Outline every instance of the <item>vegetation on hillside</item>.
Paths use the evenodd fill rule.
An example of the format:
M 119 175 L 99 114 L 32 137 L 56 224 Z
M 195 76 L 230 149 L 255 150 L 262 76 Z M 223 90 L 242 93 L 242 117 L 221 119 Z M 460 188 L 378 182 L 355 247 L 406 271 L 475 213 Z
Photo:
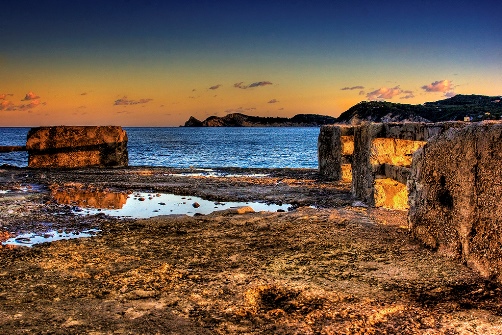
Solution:
M 347 110 L 338 117 L 337 122 L 352 123 L 360 121 L 388 122 L 411 121 L 428 121 L 433 122 L 463 120 L 466 117 L 470 117 L 472 121 L 479 121 L 489 119 L 501 119 L 502 115 L 502 104 L 500 96 L 466 95 L 456 95 L 454 97 L 434 102 L 429 102 L 419 105 L 403 104 L 380 101 L 364 101 L 357 104 Z

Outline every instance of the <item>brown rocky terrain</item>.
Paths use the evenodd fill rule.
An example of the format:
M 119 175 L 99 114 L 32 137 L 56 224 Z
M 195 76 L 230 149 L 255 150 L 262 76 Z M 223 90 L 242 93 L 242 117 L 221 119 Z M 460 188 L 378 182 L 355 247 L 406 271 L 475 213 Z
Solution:
M 412 239 L 407 226 L 406 212 L 352 206 L 348 183 L 322 180 L 314 170 L 259 170 L 227 169 L 221 171 L 225 176 L 161 168 L 88 169 L 76 170 L 44 170 L 0 168 L 0 183 L 0 195 L 0 237 L 5 240 L 18 233 L 51 229 L 69 231 L 95 228 L 101 231 L 94 237 L 43 243 L 31 248 L 4 246 L 0 249 L 0 327 L 2 333 L 19 334 L 354 334 L 502 334 L 502 293 L 498 285 L 483 280 L 474 272 L 456 260 L 441 256 Z M 215 201 L 263 201 L 292 204 L 292 210 L 284 212 L 251 212 L 247 210 L 226 210 L 198 216 L 161 216 L 148 219 L 116 218 L 103 214 L 83 215 L 78 212 L 85 195 L 105 203 L 114 198 L 105 194 L 130 194 L 138 191 L 200 196 Z M 66 190 L 65 197 L 74 197 L 74 203 L 57 197 L 59 190 Z

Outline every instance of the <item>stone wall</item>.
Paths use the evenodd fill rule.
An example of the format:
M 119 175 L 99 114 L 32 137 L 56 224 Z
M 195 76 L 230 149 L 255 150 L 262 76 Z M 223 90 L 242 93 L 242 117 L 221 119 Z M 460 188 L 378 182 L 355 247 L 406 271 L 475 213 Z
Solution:
M 449 129 L 430 141 L 414 154 L 410 177 L 408 183 L 410 208 L 409 213 L 410 228 L 414 236 L 430 247 L 436 248 L 443 254 L 461 258 L 485 277 L 502 282 L 502 209 L 501 205 L 502 193 L 502 124 L 484 123 L 473 124 L 462 129 Z
M 116 126 L 57 126 L 53 127 L 45 127 L 33 128 L 28 132 L 26 147 L 29 155 L 28 166 L 32 168 L 66 168 L 89 167 L 116 167 L 128 165 L 127 136 L 126 132 L 120 127 Z

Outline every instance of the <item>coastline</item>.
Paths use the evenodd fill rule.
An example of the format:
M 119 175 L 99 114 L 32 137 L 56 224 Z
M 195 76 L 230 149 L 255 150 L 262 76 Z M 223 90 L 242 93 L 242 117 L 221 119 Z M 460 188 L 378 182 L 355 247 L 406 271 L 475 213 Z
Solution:
M 324 181 L 314 169 L 215 169 L 213 174 L 206 170 L 135 167 L 115 169 L 43 170 L 0 167 L 0 189 L 8 192 L 0 194 L 2 235 L 47 228 L 47 222 L 55 229 L 92 228 L 101 230 L 95 237 L 52 242 L 31 247 L 2 247 L 0 286 L 4 288 L 0 294 L 0 328 L 6 332 L 117 333 L 235 334 L 348 333 L 352 334 L 375 333 L 404 334 L 495 333 L 502 328 L 501 289 L 484 281 L 458 261 L 442 257 L 418 244 L 407 232 L 406 212 L 353 206 L 349 183 Z M 52 191 L 57 189 L 97 190 L 107 193 L 159 192 L 201 197 L 215 201 L 260 201 L 292 204 L 293 210 L 284 212 L 251 212 L 221 211 L 199 216 L 160 216 L 148 219 L 114 218 L 101 214 L 82 216 L 75 212 L 75 205 L 56 203 Z

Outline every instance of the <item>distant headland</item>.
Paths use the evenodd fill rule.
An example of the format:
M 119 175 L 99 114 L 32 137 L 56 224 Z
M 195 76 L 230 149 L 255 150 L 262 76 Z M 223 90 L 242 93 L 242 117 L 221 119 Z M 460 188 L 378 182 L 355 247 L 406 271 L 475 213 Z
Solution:
M 313 114 L 298 114 L 291 118 L 281 117 L 268 117 L 250 116 L 239 113 L 232 113 L 223 117 L 213 116 L 209 117 L 205 120 L 201 121 L 192 116 L 190 118 L 184 125 L 186 127 L 317 127 L 323 125 L 336 123 L 336 118 L 328 116 Z
M 201 121 L 192 116 L 183 126 L 188 127 L 316 127 L 328 124 L 340 123 L 357 124 L 363 121 L 382 122 L 433 122 L 466 120 L 477 121 L 489 119 L 501 120 L 502 116 L 502 96 L 464 95 L 459 95 L 446 99 L 417 105 L 394 103 L 382 101 L 363 101 L 351 107 L 337 118 L 329 116 L 313 114 L 298 114 L 291 118 L 281 117 L 268 117 L 250 116 L 239 113 L 229 114 L 223 117 L 211 116 Z

